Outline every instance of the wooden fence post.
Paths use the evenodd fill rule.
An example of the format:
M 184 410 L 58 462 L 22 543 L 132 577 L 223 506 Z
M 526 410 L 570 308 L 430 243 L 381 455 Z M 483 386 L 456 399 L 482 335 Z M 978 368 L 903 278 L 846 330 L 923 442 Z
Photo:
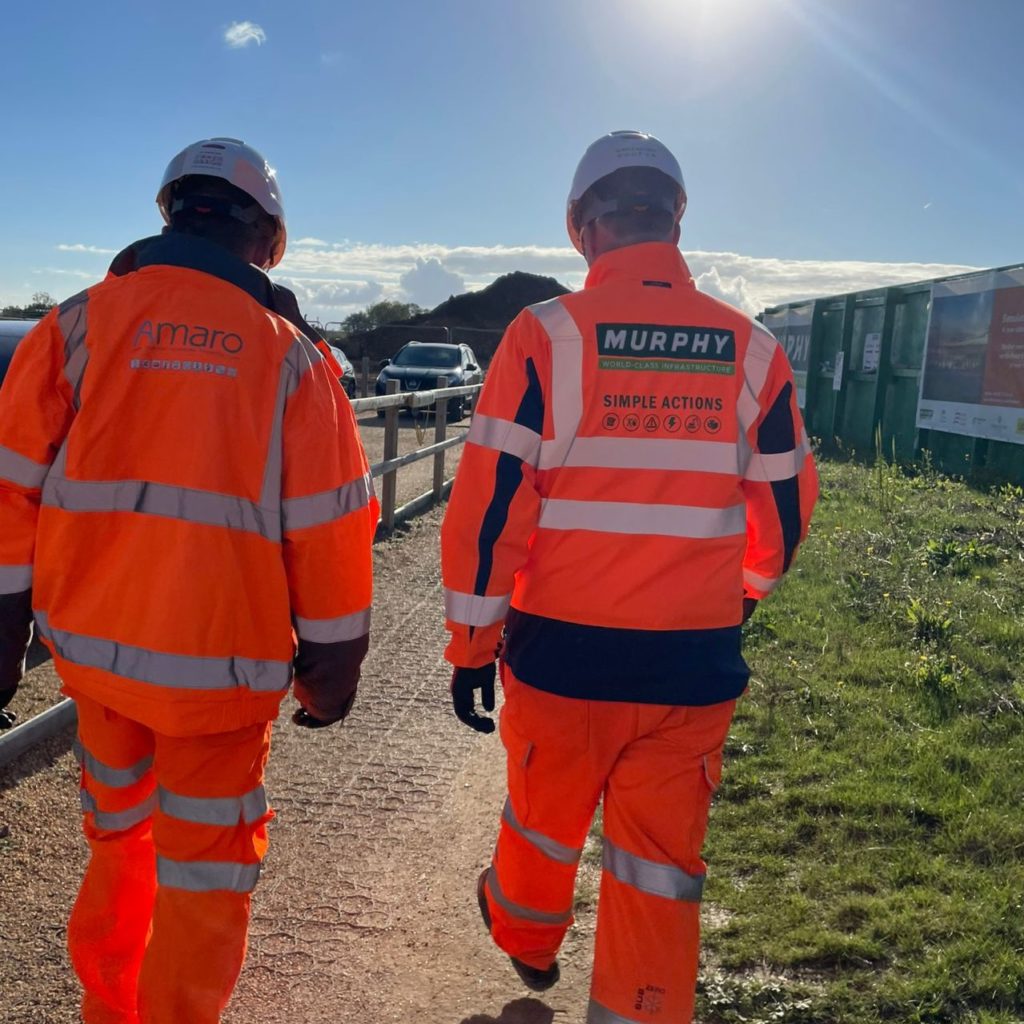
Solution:
M 385 530 L 390 532 L 394 527 L 395 520 L 397 469 L 393 469 L 384 473 L 382 485 L 382 524 Z M 396 458 L 398 454 L 398 420 L 400 409 L 396 406 L 385 409 L 385 415 L 383 457 L 384 462 Z M 399 382 L 391 379 L 387 384 L 386 394 L 398 394 Z
M 443 450 L 434 455 L 433 480 L 432 494 L 435 502 L 440 502 L 445 478 L 445 451 Z M 436 443 L 446 440 L 448 398 L 444 397 L 438 399 L 435 404 L 435 421 L 434 442 Z M 438 376 L 435 387 L 440 390 L 448 387 L 447 377 Z

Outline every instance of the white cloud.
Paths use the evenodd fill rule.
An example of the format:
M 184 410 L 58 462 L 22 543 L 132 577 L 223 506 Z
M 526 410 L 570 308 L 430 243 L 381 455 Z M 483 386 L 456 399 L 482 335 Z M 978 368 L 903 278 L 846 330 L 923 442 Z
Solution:
M 381 284 L 375 281 L 349 281 L 326 279 L 299 279 L 287 277 L 275 278 L 295 293 L 303 310 L 322 319 L 341 319 L 350 312 L 363 308 L 381 298 L 384 290 Z M 325 313 L 331 313 L 331 317 L 325 317 Z
M 587 270 L 583 259 L 569 246 L 446 246 L 434 243 L 387 245 L 343 241 L 333 242 L 307 235 L 293 242 L 275 277 L 297 292 L 302 309 L 309 315 L 333 322 L 381 298 L 415 301 L 429 307 L 456 293 L 483 288 L 500 275 L 517 270 L 553 277 L 569 288 L 581 288 Z M 684 253 L 698 288 L 754 314 L 769 306 L 805 299 L 912 282 L 969 271 L 976 268 L 951 264 L 838 260 L 803 260 L 748 256 L 737 253 L 694 251 Z M 99 279 L 95 271 L 46 267 L 32 271 L 39 284 L 55 292 L 61 290 L 61 278 Z M 58 252 L 86 255 L 109 255 L 113 250 L 85 243 L 57 245 Z
M 57 250 L 63 252 L 85 253 L 110 255 L 115 253 L 119 250 L 104 248 L 92 245 L 87 245 L 80 243 L 69 244 L 61 243 L 56 246 Z
M 723 278 L 716 267 L 712 265 L 709 269 L 695 278 L 696 287 L 701 291 L 747 311 L 760 311 L 753 309 L 758 303 L 751 293 L 746 279 L 741 275 L 736 275 L 730 278 Z
M 520 246 L 445 246 L 428 242 L 389 246 L 345 241 L 290 249 L 280 268 L 292 280 L 376 282 L 383 297 L 400 299 L 413 297 L 404 284 L 417 279 L 416 269 L 426 263 L 432 270 L 460 277 L 466 291 L 482 288 L 504 273 L 518 270 L 554 277 L 569 288 L 581 288 L 587 269 L 580 256 L 570 247 Z M 737 253 L 696 251 L 684 253 L 699 288 L 754 314 L 769 306 L 805 299 L 929 279 L 975 269 L 961 264 L 783 259 L 745 256 Z M 445 284 L 429 298 L 420 297 L 427 305 L 438 302 L 455 290 L 454 282 Z
M 399 280 L 402 289 L 412 302 L 425 307 L 433 307 L 453 295 L 463 293 L 466 289 L 462 276 L 447 269 L 437 257 L 417 258 L 414 267 L 402 274 Z
M 244 21 L 240 22 L 234 22 L 224 31 L 224 40 L 229 48 L 244 48 L 253 43 L 260 47 L 266 40 L 266 33 L 262 27 L 252 21 Z
M 79 279 L 92 281 L 98 283 L 100 275 L 95 272 L 91 272 L 77 269 L 42 267 L 42 268 L 33 268 L 32 273 L 39 276 L 57 275 L 63 277 L 73 277 Z

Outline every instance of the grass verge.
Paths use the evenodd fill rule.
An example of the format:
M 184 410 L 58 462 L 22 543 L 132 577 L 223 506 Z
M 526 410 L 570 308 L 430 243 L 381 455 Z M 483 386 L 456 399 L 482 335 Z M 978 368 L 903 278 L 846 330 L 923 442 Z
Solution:
M 713 813 L 705 857 L 709 861 L 707 961 L 699 992 L 698 1019 L 704 1024 L 810 1024 L 874 1022 L 1008 1024 L 1024 1019 L 1024 598 L 1024 488 L 1008 486 L 986 493 L 928 471 L 911 476 L 881 461 L 875 468 L 825 461 L 821 467 L 822 497 L 811 534 L 783 588 L 760 608 L 747 628 L 746 653 L 754 673 L 727 746 L 725 777 Z

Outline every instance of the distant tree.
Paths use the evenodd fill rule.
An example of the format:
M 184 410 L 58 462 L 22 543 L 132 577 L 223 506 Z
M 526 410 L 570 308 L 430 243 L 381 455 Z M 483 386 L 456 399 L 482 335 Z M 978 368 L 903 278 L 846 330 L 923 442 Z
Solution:
M 58 302 L 48 292 L 42 291 L 34 293 L 29 304 L 22 306 L 9 305 L 0 309 L 0 316 L 15 318 L 36 319 L 43 317 Z
M 343 330 L 349 334 L 368 331 L 383 324 L 406 320 L 424 310 L 414 303 L 406 303 L 390 300 L 383 300 L 369 306 L 364 310 L 349 315 L 343 322 Z

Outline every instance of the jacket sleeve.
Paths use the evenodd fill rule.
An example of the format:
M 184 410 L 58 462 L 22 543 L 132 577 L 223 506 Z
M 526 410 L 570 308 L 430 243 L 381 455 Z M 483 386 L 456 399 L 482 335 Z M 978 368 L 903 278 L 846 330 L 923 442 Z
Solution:
M 495 354 L 474 414 L 442 527 L 441 548 L 446 619 L 451 638 L 444 656 L 458 667 L 477 667 L 494 660 L 517 573 L 526 562 L 530 540 L 539 518 L 540 502 L 536 476 L 544 424 L 546 382 L 550 380 L 550 346 L 546 334 L 532 314 L 525 310 L 509 327 Z
M 746 433 L 750 454 L 742 484 L 746 500 L 748 541 L 743 566 L 744 596 L 759 600 L 772 592 L 792 563 L 798 547 L 806 536 L 818 493 L 818 480 L 810 445 L 798 406 L 792 371 L 783 349 L 768 331 L 755 323 L 748 362 L 753 368 L 744 385 L 756 414 Z
M 0 392 L 0 691 L 15 687 L 23 676 L 26 651 L 31 637 L 31 592 L 37 523 L 43 483 L 74 418 L 74 392 L 66 374 L 67 350 L 84 330 L 84 294 L 51 311 L 18 345 Z
M 311 715 L 329 722 L 346 716 L 354 698 L 363 660 L 368 649 L 372 587 L 372 543 L 378 519 L 378 506 L 351 405 L 325 360 L 309 341 L 303 338 L 296 377 L 284 408 L 282 481 L 283 547 L 294 626 L 298 641 L 295 662 L 295 695 Z

